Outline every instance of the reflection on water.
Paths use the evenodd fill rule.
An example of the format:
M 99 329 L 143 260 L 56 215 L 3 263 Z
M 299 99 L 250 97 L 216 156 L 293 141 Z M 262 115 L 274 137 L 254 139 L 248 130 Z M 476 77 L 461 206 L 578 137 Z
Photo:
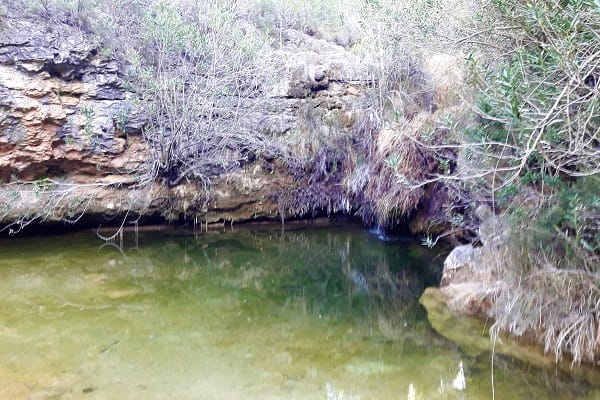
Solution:
M 245 228 L 230 232 L 213 232 L 205 235 L 144 233 L 125 235 L 122 249 L 104 245 L 94 234 L 3 240 L 0 244 L 0 399 L 50 398 L 71 399 L 107 399 L 130 398 L 159 399 L 401 399 L 476 399 L 491 398 L 490 356 L 468 357 L 432 331 L 417 300 L 425 286 L 436 283 L 434 254 L 423 247 L 404 241 L 386 241 L 352 227 L 289 231 Z M 593 398 L 591 390 L 495 357 L 494 383 L 496 399 Z M 451 386 L 461 359 L 465 367 L 467 390 L 459 393 Z

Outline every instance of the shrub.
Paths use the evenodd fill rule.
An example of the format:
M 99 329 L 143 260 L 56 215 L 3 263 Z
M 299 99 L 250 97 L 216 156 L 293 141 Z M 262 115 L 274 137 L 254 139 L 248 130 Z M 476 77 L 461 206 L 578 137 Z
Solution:
M 239 18 L 233 5 L 226 2 L 200 5 L 196 3 L 157 1 L 146 15 L 141 27 L 143 51 L 136 54 L 134 66 L 130 75 L 134 86 L 153 116 L 153 123 L 145 130 L 145 136 L 152 149 L 152 164 L 148 174 L 149 180 L 165 176 L 172 185 L 184 178 L 206 179 L 239 165 L 248 151 L 259 153 L 265 139 L 245 122 L 244 117 L 260 105 L 261 92 L 267 70 L 259 64 L 265 60 L 266 37 L 247 21 Z
M 512 216 L 515 246 L 521 260 L 514 270 L 504 271 L 507 286 L 496 299 L 494 329 L 506 330 L 518 335 L 531 334 L 559 358 L 565 353 L 571 353 L 574 362 L 596 361 L 600 342 L 597 327 L 600 322 L 600 248 L 598 238 L 600 211 L 597 195 L 599 185 L 600 159 L 598 152 L 600 124 L 599 97 L 600 38 L 597 33 L 600 27 L 600 15 L 596 1 L 580 0 L 526 2 L 515 0 L 495 0 L 494 17 L 498 20 L 490 31 L 492 36 L 477 36 L 478 41 L 492 42 L 498 50 L 497 58 L 471 56 L 471 79 L 480 90 L 474 106 L 480 120 L 466 134 L 467 147 L 477 156 L 471 172 L 474 176 L 485 176 L 498 205 Z
M 536 207 L 525 207 L 530 217 L 520 222 L 523 227 L 546 233 L 548 239 L 540 242 L 548 245 L 559 237 L 563 239 L 562 251 L 581 253 L 581 266 L 587 265 L 586 256 L 594 260 L 598 254 L 598 246 L 589 242 L 597 231 L 599 218 L 593 187 L 597 185 L 600 162 L 598 155 L 598 134 L 600 127 L 599 81 L 596 76 L 600 61 L 598 29 L 600 25 L 600 15 L 595 2 L 585 0 L 559 1 L 549 0 L 533 3 L 510 0 L 496 0 L 495 5 L 502 22 L 511 24 L 511 30 L 503 31 L 503 37 L 510 37 L 511 50 L 496 64 L 481 64 L 475 58 L 471 58 L 473 77 L 481 89 L 476 104 L 482 129 L 469 130 L 469 138 L 480 150 L 480 169 L 494 176 L 494 189 L 507 210 L 522 210 L 522 201 L 536 201 Z

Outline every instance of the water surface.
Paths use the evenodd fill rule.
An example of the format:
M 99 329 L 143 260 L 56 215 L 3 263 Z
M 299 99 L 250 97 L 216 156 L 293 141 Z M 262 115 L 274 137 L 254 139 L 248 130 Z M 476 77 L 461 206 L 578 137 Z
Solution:
M 382 240 L 375 234 L 350 226 L 314 229 L 244 228 L 199 234 L 191 232 L 126 233 L 121 244 L 107 245 L 92 232 L 49 237 L 15 238 L 0 241 L 0 399 L 383 399 L 407 399 L 410 384 L 414 386 L 417 399 L 492 399 L 491 357 L 487 354 L 475 357 L 462 354 L 460 349 L 432 331 L 417 300 L 425 286 L 435 284 L 441 258 L 434 252 L 410 241 Z M 534 370 L 496 356 L 493 377 L 495 399 L 594 399 L 599 393 L 548 372 Z M 450 387 L 461 359 L 465 366 L 467 391 L 458 393 Z

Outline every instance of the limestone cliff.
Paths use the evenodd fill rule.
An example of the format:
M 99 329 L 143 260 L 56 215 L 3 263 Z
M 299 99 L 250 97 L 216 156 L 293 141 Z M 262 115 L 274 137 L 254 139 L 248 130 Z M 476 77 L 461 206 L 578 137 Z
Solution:
M 40 221 L 76 221 L 83 217 L 101 218 L 105 215 L 158 216 L 168 219 L 184 219 L 208 222 L 282 218 L 314 214 L 315 210 L 348 211 L 360 206 L 356 201 L 371 176 L 362 177 L 364 183 L 353 191 L 338 188 L 351 185 L 339 174 L 321 179 L 320 187 L 312 177 L 304 179 L 291 172 L 280 159 L 253 159 L 201 182 L 184 180 L 175 182 L 164 179 L 141 183 L 140 176 L 151 160 L 143 129 L 152 117 L 128 85 L 125 77 L 127 66 L 119 62 L 92 36 L 69 24 L 8 16 L 0 28 L 0 220 L 3 226 L 15 223 L 14 230 L 34 219 Z M 357 55 L 344 47 L 293 29 L 288 29 L 281 32 L 279 47 L 273 54 L 278 68 L 259 110 L 247 116 L 247 124 L 258 131 L 267 132 L 282 141 L 294 142 L 296 132 L 311 131 L 323 137 L 339 137 L 356 131 L 366 122 L 358 117 L 364 113 L 361 93 L 374 82 L 369 69 Z M 439 202 L 431 200 L 443 193 L 443 189 L 417 192 L 414 203 L 435 204 L 433 212 L 440 212 Z M 300 192 L 289 189 L 295 187 L 309 192 L 307 199 L 318 197 L 313 205 L 295 204 Z M 435 109 L 433 94 L 428 90 L 421 105 L 427 114 Z M 428 212 L 420 210 L 414 231 L 425 230 Z M 300 143 L 298 149 L 310 144 Z
M 159 182 L 138 187 L 135 176 L 148 160 L 148 151 L 141 132 L 149 117 L 140 106 L 134 94 L 127 90 L 123 76 L 125 70 L 108 54 L 103 54 L 101 45 L 74 27 L 64 24 L 52 24 L 37 20 L 8 19 L 0 33 L 0 175 L 3 202 L 0 218 L 6 224 L 40 211 L 46 220 L 59 220 L 65 217 L 76 218 L 81 215 L 126 212 L 144 215 L 158 214 L 173 218 L 192 210 L 206 221 L 264 218 L 277 218 L 277 205 L 269 194 L 279 191 L 288 178 L 279 172 L 258 163 L 216 179 L 206 199 L 204 187 L 192 182 L 171 187 Z M 343 112 L 345 90 L 354 95 L 350 84 L 328 82 L 330 78 L 341 82 L 340 78 L 327 73 L 329 65 L 319 65 L 319 52 L 314 50 L 289 65 L 290 75 L 296 75 L 296 80 L 283 80 L 268 109 L 255 117 L 260 129 L 269 129 L 283 133 L 299 124 L 299 109 L 308 101 L 313 103 L 310 107 L 321 108 L 326 112 Z M 337 48 L 333 55 L 343 62 L 344 52 Z M 323 91 L 323 95 L 309 97 L 313 90 Z M 307 73 L 296 68 L 306 64 Z

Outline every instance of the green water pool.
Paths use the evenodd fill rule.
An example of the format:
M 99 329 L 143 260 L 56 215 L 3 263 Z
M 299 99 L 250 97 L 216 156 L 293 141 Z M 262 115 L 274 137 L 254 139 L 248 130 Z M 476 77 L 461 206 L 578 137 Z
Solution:
M 243 227 L 203 233 L 188 231 L 128 232 L 110 244 L 91 232 L 55 236 L 1 239 L 0 244 L 0 399 L 407 399 L 411 383 L 417 399 L 493 399 L 553 399 L 596 399 L 600 392 L 549 371 L 535 370 L 496 356 L 492 375 L 490 356 L 470 357 L 432 330 L 417 300 L 425 287 L 436 283 L 444 254 L 404 239 L 383 240 L 376 234 L 351 225 L 332 227 Z M 466 390 L 459 392 L 450 387 L 461 360 L 465 366 Z

